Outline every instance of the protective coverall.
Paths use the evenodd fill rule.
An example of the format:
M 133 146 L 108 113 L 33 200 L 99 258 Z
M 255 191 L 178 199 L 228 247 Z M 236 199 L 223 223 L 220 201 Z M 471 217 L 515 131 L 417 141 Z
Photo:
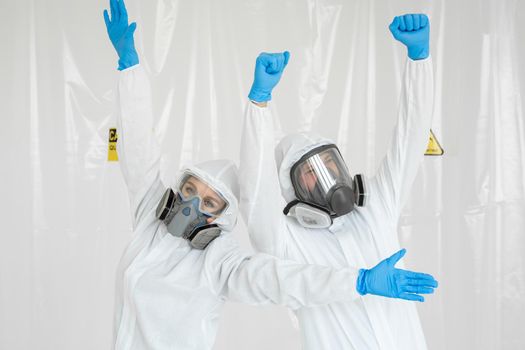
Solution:
M 433 75 L 431 57 L 415 61 L 408 58 L 405 69 L 397 123 L 390 147 L 376 174 L 368 183 L 368 204 L 336 219 L 328 229 L 308 229 L 301 226 L 294 218 L 284 216 L 282 210 L 295 196 L 290 177 L 291 166 L 309 151 L 329 141 L 306 134 L 298 134 L 294 137 L 289 137 L 275 149 L 273 116 L 270 108 L 256 106 L 250 102 L 246 109 L 241 150 L 240 176 L 241 182 L 241 212 L 248 226 L 252 244 L 258 250 L 285 259 L 339 268 L 351 266 L 369 268 L 399 249 L 399 242 L 396 230 L 401 210 L 417 172 L 427 144 L 432 115 L 433 101 Z M 426 345 L 416 308 L 413 302 L 367 295 L 354 300 L 315 307 L 304 307 L 294 310 L 300 325 L 303 347 L 308 350 L 331 349 L 386 349 L 425 349 Z
M 153 118 L 149 82 L 141 65 L 135 65 L 120 72 L 118 88 L 118 151 L 121 168 L 128 188 L 133 224 L 133 236 L 120 261 L 117 274 L 114 348 L 119 350 L 211 349 L 216 335 L 220 309 L 226 299 L 253 304 L 278 303 L 294 308 L 319 305 L 329 302 L 351 300 L 358 297 L 355 284 L 357 270 L 348 268 L 336 269 L 281 260 L 266 254 L 250 255 L 241 251 L 228 233 L 236 224 L 238 209 L 238 182 L 235 165 L 228 161 L 211 161 L 187 168 L 213 186 L 229 203 L 228 209 L 215 221 L 224 232 L 204 250 L 192 249 L 186 240 L 169 234 L 164 223 L 156 218 L 156 208 L 166 189 L 159 177 L 160 148 L 153 131 Z

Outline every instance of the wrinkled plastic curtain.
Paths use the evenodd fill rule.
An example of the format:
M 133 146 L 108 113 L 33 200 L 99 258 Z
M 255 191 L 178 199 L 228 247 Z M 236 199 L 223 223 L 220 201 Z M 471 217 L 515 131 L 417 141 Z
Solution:
M 525 134 L 523 100 L 525 85 L 525 3 L 515 0 L 408 1 L 336 0 L 236 0 L 148 1 L 128 0 L 129 17 L 138 22 L 137 49 L 152 81 L 157 134 L 163 145 L 162 174 L 168 184 L 181 163 L 219 157 L 238 160 L 242 114 L 252 77 L 255 57 L 261 51 L 290 50 L 291 60 L 271 102 L 277 110 L 282 131 L 313 130 L 337 141 L 352 171 L 373 175 L 387 148 L 395 118 L 406 51 L 390 37 L 387 27 L 394 15 L 407 12 L 426 12 L 431 17 L 431 48 L 435 71 L 434 133 L 446 151 L 444 157 L 426 157 L 398 226 L 400 238 L 407 250 L 407 267 L 435 274 L 441 284 L 436 294 L 418 307 L 430 349 L 525 349 Z M 107 1 L 25 0 L 1 0 L 0 109 L 1 176 L 0 189 L 0 349 L 109 349 L 111 345 L 114 279 L 116 264 L 130 236 L 131 224 L 126 189 L 117 163 L 107 162 L 108 132 L 115 124 L 116 56 L 106 36 L 102 15 Z M 224 309 L 216 349 L 299 349 L 298 335 L 283 307 L 256 308 L 230 303 Z M 243 223 L 235 234 L 248 247 Z

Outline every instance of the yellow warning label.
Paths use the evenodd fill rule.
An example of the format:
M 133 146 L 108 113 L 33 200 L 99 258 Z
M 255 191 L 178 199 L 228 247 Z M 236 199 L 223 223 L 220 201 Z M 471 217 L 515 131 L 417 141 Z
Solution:
M 429 141 L 425 155 L 439 156 L 443 155 L 444 151 L 437 139 L 431 129 L 430 131 L 430 137 Z
M 118 137 L 116 128 L 110 128 L 109 131 L 108 153 L 108 161 L 118 161 L 117 147 L 117 143 Z

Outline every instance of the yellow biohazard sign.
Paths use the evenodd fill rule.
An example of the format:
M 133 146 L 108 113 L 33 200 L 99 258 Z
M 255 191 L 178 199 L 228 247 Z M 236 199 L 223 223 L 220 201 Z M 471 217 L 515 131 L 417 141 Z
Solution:
M 116 128 L 110 128 L 109 131 L 108 153 L 108 161 L 118 161 L 118 160 L 117 147 L 116 149 L 118 137 Z
M 438 156 L 439 156 L 443 155 L 444 151 L 437 139 L 431 129 L 430 132 L 430 137 L 429 141 L 425 155 Z

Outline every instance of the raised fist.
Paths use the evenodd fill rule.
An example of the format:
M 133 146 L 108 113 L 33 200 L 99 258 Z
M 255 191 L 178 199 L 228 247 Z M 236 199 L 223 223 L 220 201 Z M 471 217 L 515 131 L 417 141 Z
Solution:
M 409 57 L 414 60 L 424 59 L 428 57 L 429 53 L 429 45 L 430 23 L 428 17 L 423 14 L 408 14 L 400 16 L 396 16 L 390 25 L 389 28 L 394 38 L 404 44 L 407 48 Z
M 271 100 L 271 93 L 273 89 L 278 83 L 289 60 L 290 55 L 288 51 L 281 53 L 262 53 L 257 57 L 254 76 L 254 80 L 249 95 L 250 100 L 257 102 L 265 102 Z

